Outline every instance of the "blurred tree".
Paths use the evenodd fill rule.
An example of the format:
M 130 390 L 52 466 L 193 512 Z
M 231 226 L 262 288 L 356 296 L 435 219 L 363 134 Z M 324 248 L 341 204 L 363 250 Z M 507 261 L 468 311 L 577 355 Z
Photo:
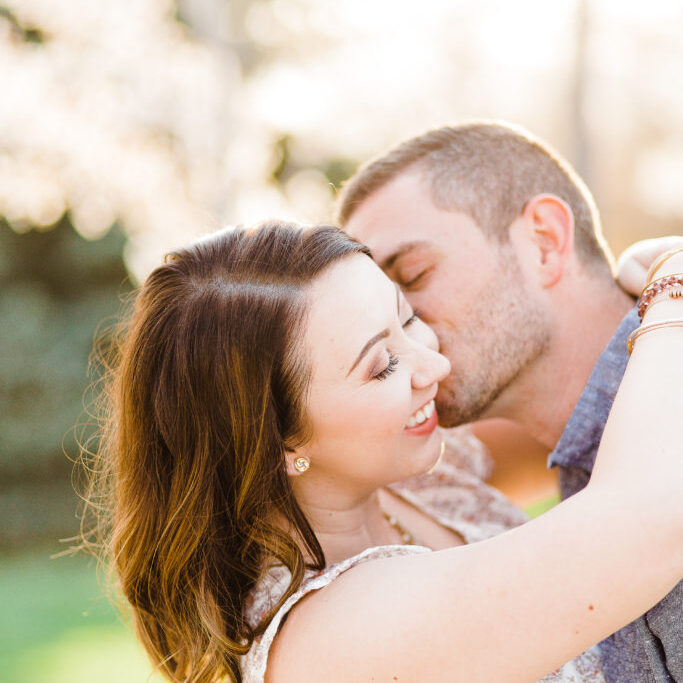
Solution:
M 89 241 L 78 235 L 66 214 L 49 230 L 16 234 L 4 220 L 0 221 L 0 447 L 0 545 L 16 545 L 39 538 L 52 539 L 74 533 L 76 500 L 70 484 L 71 464 L 62 451 L 61 442 L 71 457 L 75 455 L 73 434 L 67 431 L 77 420 L 81 411 L 88 359 L 98 321 L 117 312 L 120 306 L 119 296 L 130 290 L 122 258 L 124 237 L 117 226 L 102 239 Z
M 574 0 L 549 7 L 543 0 L 504 3 L 499 0 L 435 0 L 427 5 L 392 1 L 331 3 L 313 0 L 125 0 L 112 3 L 67 0 L 58 6 L 43 0 L 0 0 L 0 217 L 0 509 L 9 538 L 27 537 L 31 519 L 43 535 L 72 524 L 73 501 L 64 495 L 66 465 L 58 444 L 79 413 L 86 355 L 96 320 L 116 307 L 115 291 L 125 276 L 119 256 L 125 230 L 126 263 L 133 276 L 141 279 L 167 250 L 218 224 L 249 222 L 273 215 L 313 222 L 329 219 L 334 191 L 361 160 L 425 128 L 465 118 L 508 118 L 549 140 L 587 174 L 601 207 L 608 239 L 618 249 L 637 237 L 682 231 L 683 99 L 675 88 L 683 53 L 678 34 L 683 8 L 672 0 L 628 4 L 614 0 Z M 101 242 L 86 241 L 105 234 L 114 220 L 120 226 Z

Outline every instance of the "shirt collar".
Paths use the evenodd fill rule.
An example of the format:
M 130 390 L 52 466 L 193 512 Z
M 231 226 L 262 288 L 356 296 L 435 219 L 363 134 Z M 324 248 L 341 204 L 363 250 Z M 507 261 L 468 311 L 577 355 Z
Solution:
M 609 412 L 628 362 L 627 341 L 628 336 L 640 323 L 635 307 L 623 319 L 614 335 L 600 356 L 555 449 L 548 455 L 548 468 L 558 465 L 568 467 L 578 467 L 590 473 L 593 467 L 595 456 Z

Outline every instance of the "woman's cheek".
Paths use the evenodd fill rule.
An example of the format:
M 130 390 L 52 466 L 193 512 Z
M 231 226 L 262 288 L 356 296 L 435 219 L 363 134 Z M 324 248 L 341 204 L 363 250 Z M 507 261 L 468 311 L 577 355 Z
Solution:
M 412 409 L 411 394 L 409 387 L 410 379 L 406 372 L 406 377 L 401 384 L 407 384 L 408 390 L 403 387 L 394 386 L 384 402 L 383 406 L 378 405 L 377 410 L 382 416 L 378 422 L 382 425 L 383 431 L 387 438 L 395 437 L 402 432 L 403 428 L 410 417 Z

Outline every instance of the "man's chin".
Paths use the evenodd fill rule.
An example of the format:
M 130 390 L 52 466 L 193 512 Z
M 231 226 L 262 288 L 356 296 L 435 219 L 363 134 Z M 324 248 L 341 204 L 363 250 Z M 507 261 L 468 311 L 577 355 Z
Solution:
M 457 390 L 440 388 L 435 401 L 439 419 L 439 427 L 450 428 L 492 417 L 490 414 L 493 400 L 471 397 L 470 400 L 463 401 L 464 393 Z

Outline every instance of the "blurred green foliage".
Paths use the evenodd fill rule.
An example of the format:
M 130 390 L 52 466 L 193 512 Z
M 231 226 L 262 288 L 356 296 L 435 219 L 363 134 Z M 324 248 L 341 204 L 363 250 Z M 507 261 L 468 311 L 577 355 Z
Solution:
M 87 367 L 95 330 L 101 320 L 119 312 L 121 297 L 131 290 L 121 255 L 126 238 L 116 225 L 101 240 L 89 241 L 78 235 L 66 214 L 57 224 L 46 230 L 17 233 L 4 220 L 0 220 L 0 519 L 0 546 L 16 546 L 73 535 L 77 529 L 77 500 L 71 485 L 72 462 L 65 456 L 76 457 L 74 426 L 82 414 L 84 392 L 88 384 Z
M 82 554 L 70 556 L 51 558 L 44 548 L 37 548 L 27 552 L 11 553 L 0 558 L 0 598 L 3 608 L 0 612 L 0 679 L 5 683 L 27 683 L 37 681 L 44 683 L 149 683 L 160 682 L 161 676 L 151 676 L 151 666 L 134 636 L 131 624 L 124 620 L 117 607 L 108 600 L 98 582 L 93 561 Z

